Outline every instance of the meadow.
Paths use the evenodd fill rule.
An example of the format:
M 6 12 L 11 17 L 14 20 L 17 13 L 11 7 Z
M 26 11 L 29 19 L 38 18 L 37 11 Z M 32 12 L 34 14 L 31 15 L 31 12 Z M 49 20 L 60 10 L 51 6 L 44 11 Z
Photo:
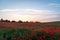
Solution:
M 30 22 L 26 23 L 22 23 L 12 22 L 0 22 L 0 40 L 60 40 L 60 23 L 55 22 L 47 23 L 28 23 Z

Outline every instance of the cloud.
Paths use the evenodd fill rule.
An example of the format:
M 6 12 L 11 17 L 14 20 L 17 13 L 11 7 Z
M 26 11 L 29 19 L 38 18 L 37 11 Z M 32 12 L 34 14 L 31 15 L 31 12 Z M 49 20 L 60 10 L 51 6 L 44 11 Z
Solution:
M 1 9 L 0 11 L 3 12 L 7 12 L 18 11 L 18 9 Z
M 6 13 L 10 13 L 15 14 L 13 13 L 17 14 L 15 13 L 20 14 L 35 14 L 33 15 L 37 14 L 35 15 L 39 14 L 38 15 L 43 13 L 44 14 L 49 14 L 47 13 L 52 14 L 50 13 L 54 11 L 46 10 L 42 10 L 30 9 L 1 9 L 0 12 L 4 13 L 8 14 Z
M 27 20 L 32 21 L 46 21 L 50 18 L 55 18 L 58 17 L 59 18 L 60 15 L 55 13 L 54 11 L 48 10 L 43 10 L 31 9 L 1 9 L 0 12 L 0 17 L 3 18 L 11 20 L 11 19 L 14 20 L 18 20 L 29 21 Z M 50 20 L 51 20 L 52 19 L 50 19 Z M 58 20 L 60 19 L 57 19 Z M 55 19 L 54 19 L 54 20 L 55 20 Z
M 49 5 L 49 6 L 60 7 L 60 4 L 53 3 L 51 3 L 47 5 Z

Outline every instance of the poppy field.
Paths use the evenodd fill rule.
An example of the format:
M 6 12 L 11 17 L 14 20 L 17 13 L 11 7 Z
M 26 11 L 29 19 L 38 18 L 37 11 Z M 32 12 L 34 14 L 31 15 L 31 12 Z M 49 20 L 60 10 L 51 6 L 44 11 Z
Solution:
M 14 23 L 4 22 L 0 22 L 0 40 L 60 40 L 60 25 L 58 24 L 54 24 L 50 23 L 52 24 L 48 23 Z M 15 27 L 14 28 L 14 26 L 15 26 Z M 19 26 L 20 26 L 20 27 L 19 28 Z

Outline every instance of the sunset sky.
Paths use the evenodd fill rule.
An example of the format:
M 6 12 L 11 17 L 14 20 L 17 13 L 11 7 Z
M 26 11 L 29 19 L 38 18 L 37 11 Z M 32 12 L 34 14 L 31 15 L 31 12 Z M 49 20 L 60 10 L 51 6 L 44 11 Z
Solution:
M 36 21 L 45 22 L 56 21 L 60 21 L 60 0 L 0 0 L 0 20 L 1 18 L 5 19 L 14 20 L 19 21 L 17 20 L 28 21 Z

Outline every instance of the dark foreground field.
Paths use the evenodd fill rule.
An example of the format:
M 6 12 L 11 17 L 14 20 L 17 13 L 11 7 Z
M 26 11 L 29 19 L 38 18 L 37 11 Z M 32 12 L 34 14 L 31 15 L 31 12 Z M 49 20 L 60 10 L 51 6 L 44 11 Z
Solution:
M 0 40 L 60 40 L 60 23 L 56 22 L 46 23 L 23 23 L 9 22 L 0 22 Z

